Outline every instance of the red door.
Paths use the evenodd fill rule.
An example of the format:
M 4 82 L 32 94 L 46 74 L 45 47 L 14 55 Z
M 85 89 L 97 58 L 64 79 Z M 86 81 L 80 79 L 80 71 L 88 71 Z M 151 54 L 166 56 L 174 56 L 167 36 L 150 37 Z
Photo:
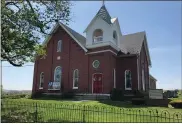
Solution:
M 93 78 L 92 76 L 93 80 L 93 93 L 102 93 L 102 74 L 93 74 Z

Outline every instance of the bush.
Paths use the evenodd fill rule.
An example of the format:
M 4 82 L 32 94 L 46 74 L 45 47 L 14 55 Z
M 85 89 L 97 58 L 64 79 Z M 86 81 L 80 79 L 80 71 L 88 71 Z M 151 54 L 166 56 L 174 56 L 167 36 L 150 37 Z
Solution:
M 25 98 L 26 96 L 26 94 L 4 94 L 0 97 L 3 99 L 14 99 Z
M 69 91 L 67 92 L 63 92 L 61 96 L 61 98 L 66 99 L 70 99 L 74 98 L 75 94 L 75 92 L 73 91 Z
M 132 100 L 132 104 L 135 105 L 144 105 L 145 103 L 145 99 L 143 98 L 133 98 Z
M 182 100 L 174 100 L 176 101 L 172 101 L 169 103 L 172 107 L 177 108 L 182 108 Z
M 135 96 L 135 98 L 144 98 L 145 94 L 144 96 L 144 92 L 143 94 L 142 92 L 138 90 L 134 90 L 133 93 Z
M 36 92 L 32 93 L 31 98 L 39 98 L 43 96 L 43 92 L 37 91 L 39 92 Z
M 110 93 L 110 99 L 114 101 L 120 101 L 124 100 L 124 95 L 122 90 L 120 89 L 114 89 L 116 88 L 112 89 L 112 91 Z

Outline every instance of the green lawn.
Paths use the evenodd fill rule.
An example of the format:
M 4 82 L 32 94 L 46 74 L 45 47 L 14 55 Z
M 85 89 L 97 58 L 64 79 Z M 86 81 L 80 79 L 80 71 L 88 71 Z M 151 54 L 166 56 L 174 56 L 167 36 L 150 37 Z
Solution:
M 162 107 L 154 107 L 138 106 L 134 106 L 130 103 L 113 101 L 108 100 L 106 101 L 85 101 L 53 100 L 42 100 L 22 99 L 8 99 L 3 101 L 3 107 L 2 112 L 2 116 L 8 114 L 8 113 L 12 114 L 14 112 L 15 116 L 22 112 L 24 116 L 25 115 L 27 115 L 30 119 L 30 115 L 34 121 L 36 119 L 35 114 L 35 113 L 37 109 L 38 116 L 37 121 L 40 122 L 182 122 L 182 112 L 181 109 L 168 108 Z M 34 113 L 32 117 L 28 112 L 30 113 Z M 175 113 L 181 113 L 181 114 L 177 114 L 177 117 Z M 37 107 L 36 105 L 35 103 L 37 103 Z

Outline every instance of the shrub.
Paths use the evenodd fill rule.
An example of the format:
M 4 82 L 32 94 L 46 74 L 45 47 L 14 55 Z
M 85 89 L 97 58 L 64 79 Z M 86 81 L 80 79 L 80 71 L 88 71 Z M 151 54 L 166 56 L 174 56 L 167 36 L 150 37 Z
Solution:
M 30 123 L 36 122 L 36 117 L 38 121 L 39 120 L 42 119 L 42 112 L 37 113 L 34 111 L 29 110 L 31 109 L 24 109 L 10 108 L 10 111 L 5 113 L 4 112 L 2 116 L 1 114 L 1 121 L 5 123 L 12 123 L 16 122 L 23 123 L 21 122 L 25 123 L 29 122 Z
M 31 98 L 38 98 L 42 97 L 43 94 L 44 93 L 39 91 L 37 92 L 32 93 Z
M 172 101 L 169 103 L 172 107 L 177 108 L 182 108 L 182 100 L 175 100 L 173 101 Z
M 63 92 L 61 96 L 61 98 L 66 99 L 70 99 L 74 98 L 75 94 L 75 92 L 73 91 L 69 91 L 67 92 Z
M 144 105 L 145 103 L 145 99 L 143 98 L 133 98 L 132 100 L 132 104 L 135 105 Z
M 112 91 L 110 93 L 110 99 L 114 101 L 120 101 L 124 100 L 123 96 L 124 97 L 123 91 L 120 89 L 114 89 L 116 88 L 112 89 Z
M 144 96 L 144 92 L 143 94 L 142 92 L 138 90 L 134 90 L 133 93 L 135 96 L 135 98 L 144 98 L 145 94 Z
M 14 99 L 25 98 L 26 94 L 4 94 L 0 97 L 3 99 Z

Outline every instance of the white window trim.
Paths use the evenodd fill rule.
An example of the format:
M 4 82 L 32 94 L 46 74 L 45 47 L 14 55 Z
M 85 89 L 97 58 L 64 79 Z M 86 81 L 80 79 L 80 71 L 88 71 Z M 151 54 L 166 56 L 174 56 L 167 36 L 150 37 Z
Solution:
M 131 88 L 127 88 L 126 85 L 126 71 L 128 70 L 125 70 L 125 77 L 124 75 L 125 79 L 125 90 L 132 90 L 132 85 L 131 83 Z M 130 73 L 131 75 L 131 71 L 129 69 Z M 131 79 L 132 79 L 132 78 L 131 77 Z
M 57 52 L 61 52 L 62 48 L 62 40 L 59 40 L 57 43 Z
M 116 88 L 116 71 L 114 67 L 113 72 L 113 76 L 114 84 L 114 88 Z
M 78 89 L 78 87 L 75 87 L 74 85 L 75 81 L 74 83 L 75 79 L 75 72 L 78 71 L 78 82 L 79 80 L 79 70 L 77 69 L 76 68 L 73 72 L 73 89 Z
M 41 72 L 40 76 L 39 89 L 43 89 L 43 87 L 41 87 L 41 80 L 42 82 L 41 78 L 43 73 L 44 75 L 44 72 Z M 44 78 L 43 76 L 43 80 L 44 81 Z M 43 84 L 45 83 L 43 82 Z

